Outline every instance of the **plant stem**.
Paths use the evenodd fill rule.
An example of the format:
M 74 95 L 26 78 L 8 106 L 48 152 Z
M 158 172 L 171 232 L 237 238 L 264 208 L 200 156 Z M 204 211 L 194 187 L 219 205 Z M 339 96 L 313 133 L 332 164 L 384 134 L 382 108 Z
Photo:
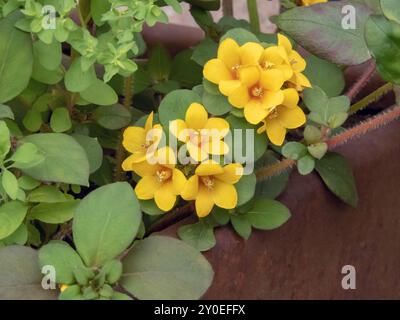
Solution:
M 122 144 L 123 134 L 123 129 L 120 134 L 119 141 L 116 151 L 115 158 L 116 160 L 114 174 L 114 181 L 123 181 L 127 178 L 122 168 L 122 164 L 124 160 L 125 156 L 125 152 Z M 124 106 L 129 110 L 132 104 L 133 96 L 133 75 L 124 78 Z
M 372 131 L 397 119 L 400 118 L 400 106 L 394 106 L 383 112 L 354 127 L 326 140 L 326 142 L 330 151 L 350 140 L 364 135 L 371 131 Z M 260 169 L 256 172 L 257 180 L 265 180 L 269 178 L 280 174 L 288 170 L 294 166 L 296 162 L 290 159 L 285 159 L 273 165 L 264 167 Z
M 358 80 L 352 85 L 346 94 L 347 97 L 352 101 L 355 97 L 368 82 L 374 74 L 376 66 L 374 62 L 371 58 L 371 60 L 369 60 L 362 74 Z
M 247 0 L 248 11 L 249 13 L 249 18 L 251 27 L 251 31 L 256 34 L 260 32 L 260 24 L 258 12 L 257 0 Z
M 392 83 L 387 83 L 377 89 L 370 94 L 351 106 L 350 109 L 350 114 L 353 114 L 365 108 L 372 103 L 376 101 L 389 92 L 393 90 L 394 87 Z
M 222 7 L 223 5 L 223 16 L 229 16 L 233 17 L 234 16 L 233 1 L 234 0 L 223 0 Z

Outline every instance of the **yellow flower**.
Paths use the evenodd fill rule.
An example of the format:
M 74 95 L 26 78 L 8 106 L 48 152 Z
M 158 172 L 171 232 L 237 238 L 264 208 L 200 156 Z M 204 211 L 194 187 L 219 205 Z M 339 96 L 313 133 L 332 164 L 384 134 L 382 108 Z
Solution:
M 69 287 L 69 286 L 65 284 L 61 284 L 63 285 L 60 285 L 60 291 L 63 292 Z
M 285 81 L 289 80 L 293 75 L 293 70 L 291 65 L 289 61 L 289 58 L 286 51 L 284 47 L 279 45 L 277 46 L 271 46 L 265 49 L 262 54 L 259 61 L 260 67 L 264 70 L 268 70 L 275 69 L 280 70 L 283 74 Z
M 293 72 L 292 77 L 288 79 L 289 85 L 293 86 L 296 90 L 301 91 L 305 88 L 311 87 L 310 83 L 306 76 L 302 73 L 306 67 L 306 62 L 297 51 L 293 50 L 291 43 L 288 38 L 281 34 L 278 34 L 278 46 L 282 47 L 285 49 L 288 60 Z
M 284 82 L 283 71 L 276 69 L 260 70 L 259 66 L 247 66 L 249 67 L 244 67 L 239 70 L 239 80 L 227 82 L 220 86 L 221 92 L 228 97 L 229 102 L 234 106 L 238 108 L 244 108 L 244 115 L 247 121 L 252 124 L 258 124 L 267 116 L 271 109 L 282 103 L 284 98 L 281 90 L 280 90 Z
M 151 157 L 156 150 L 158 145 L 161 140 L 162 134 L 162 127 L 158 124 L 153 126 L 153 111 L 148 117 L 145 124 L 145 128 L 139 127 L 129 127 L 124 131 L 123 136 L 123 143 L 124 148 L 133 154 L 123 161 L 122 167 L 124 171 L 132 171 L 132 165 L 146 160 L 146 157 Z
M 227 81 L 238 80 L 239 76 L 238 72 L 242 66 L 256 65 L 262 53 L 263 48 L 260 44 L 253 42 L 249 42 L 240 47 L 233 39 L 229 38 L 220 43 L 218 50 L 217 58 L 207 62 L 204 68 L 203 73 L 204 77 L 211 82 L 220 85 Z
M 283 144 L 286 134 L 287 129 L 293 129 L 297 128 L 301 126 L 306 122 L 306 118 L 304 113 L 302 109 L 298 107 L 299 95 L 297 91 L 292 88 L 287 89 L 283 90 L 284 100 L 281 104 L 273 109 L 263 122 L 263 126 L 256 131 L 259 133 L 266 132 L 269 139 L 272 143 L 279 146 Z
M 208 113 L 202 105 L 197 103 L 192 103 L 186 112 L 185 120 L 179 119 L 170 122 L 170 132 L 182 142 L 184 142 L 191 158 L 197 161 L 203 161 L 209 157 L 209 155 L 222 155 L 229 152 L 229 146 L 222 141 L 224 136 L 226 136 L 229 131 L 229 125 L 227 121 L 221 118 L 208 118 Z
M 241 165 L 236 163 L 227 165 L 223 167 L 217 163 L 212 161 L 208 161 L 199 165 L 195 171 L 195 175 L 189 178 L 181 194 L 182 198 L 188 201 L 195 200 L 195 204 L 197 215 L 200 217 L 205 217 L 210 213 L 214 205 L 226 209 L 234 209 L 237 205 L 237 192 L 234 186 L 240 179 L 243 174 L 243 169 Z
M 302 3 L 304 6 L 308 6 L 319 3 L 325 3 L 329 1 L 327 0 L 302 0 Z
M 180 194 L 186 183 L 186 178 L 180 170 L 175 168 L 176 158 L 172 149 L 168 147 L 158 149 L 154 156 L 155 164 L 150 164 L 147 160 L 133 165 L 133 169 L 138 175 L 142 177 L 137 184 L 135 188 L 135 192 L 139 200 L 147 200 L 154 199 L 157 206 L 164 211 L 168 211 L 172 209 L 176 201 L 176 197 Z

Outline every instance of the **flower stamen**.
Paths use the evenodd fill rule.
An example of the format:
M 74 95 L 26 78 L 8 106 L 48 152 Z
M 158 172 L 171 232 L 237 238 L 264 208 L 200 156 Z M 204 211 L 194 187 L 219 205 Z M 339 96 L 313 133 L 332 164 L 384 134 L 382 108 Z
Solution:
M 213 190 L 214 186 L 214 179 L 212 177 L 204 176 L 206 177 L 201 177 L 201 180 L 203 184 L 204 184 L 207 189 L 212 190 Z

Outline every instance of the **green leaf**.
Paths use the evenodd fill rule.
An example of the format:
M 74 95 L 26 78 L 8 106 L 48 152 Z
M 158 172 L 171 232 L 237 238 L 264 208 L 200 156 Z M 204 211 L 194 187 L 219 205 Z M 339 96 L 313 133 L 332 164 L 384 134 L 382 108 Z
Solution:
M 174 91 L 165 96 L 160 104 L 159 109 L 159 118 L 162 125 L 168 128 L 169 122 L 178 119 L 185 119 L 185 115 L 187 110 L 192 103 L 201 103 L 201 99 L 198 94 L 190 90 L 183 89 Z
M 197 63 L 202 66 L 203 66 L 210 60 L 214 58 L 216 58 L 217 54 L 218 44 L 211 39 L 210 38 L 206 38 L 198 44 L 194 49 L 193 54 L 191 58 Z
M 54 300 L 57 296 L 56 290 L 44 290 L 42 287 L 41 282 L 44 275 L 40 271 L 37 252 L 31 248 L 22 246 L 9 246 L 0 249 L 0 296 L 2 299 L 15 300 Z
M 254 201 L 253 207 L 246 213 L 246 217 L 253 227 L 258 229 L 265 230 L 270 230 L 278 228 L 282 225 L 289 219 L 291 215 L 289 209 L 281 203 L 277 201 L 268 199 L 258 198 Z
M 41 221 L 46 223 L 53 224 L 58 224 L 66 222 L 72 219 L 79 203 L 80 202 L 76 200 L 67 201 L 56 203 L 41 203 L 35 206 L 30 210 L 29 214 L 29 218 Z
M 93 115 L 96 122 L 103 127 L 107 129 L 113 130 L 117 130 L 125 127 L 129 125 L 132 119 L 131 114 L 127 108 L 119 104 L 108 106 L 101 106 L 96 109 Z
M 43 83 L 43 84 L 54 85 L 58 83 L 63 79 L 64 73 L 61 67 L 51 71 L 46 69 L 36 60 L 34 60 L 33 68 L 32 73 L 32 78 L 37 81 Z
M 85 100 L 91 103 L 99 105 L 112 105 L 117 103 L 118 97 L 112 87 L 97 78 L 88 88 L 80 93 L 81 97 Z
M 233 142 L 233 146 L 232 150 L 235 162 L 244 162 L 243 157 L 249 156 L 254 153 L 254 161 L 256 161 L 262 157 L 265 152 L 267 148 L 267 140 L 264 134 L 257 134 L 255 127 L 250 124 L 243 118 L 238 118 L 230 114 L 226 119 L 230 125 L 232 136 Z M 254 144 L 247 146 L 246 142 L 246 138 L 247 130 L 252 130 L 254 134 Z M 235 134 L 234 129 L 242 129 L 242 134 Z M 237 158 L 236 152 L 241 155 Z M 239 150 L 235 152 L 235 148 Z
M 33 58 L 32 49 L 32 43 L 30 34 L 24 32 L 14 27 L 15 22 L 21 17 L 21 13 L 17 11 L 0 20 L 0 103 L 6 102 L 12 99 L 21 93 L 27 86 L 32 73 Z
M 0 104 L 0 119 L 10 119 L 14 120 L 14 116 L 13 112 L 10 107 L 6 105 Z
M 309 155 L 306 155 L 302 157 L 297 161 L 297 166 L 298 172 L 302 175 L 307 175 L 311 173 L 313 171 L 315 166 L 315 162 L 314 158 Z
M 215 116 L 220 116 L 225 114 L 231 111 L 232 110 L 232 106 L 229 102 L 227 98 L 221 94 L 215 95 L 211 94 L 206 91 L 204 91 L 202 98 L 203 104 L 209 113 Z
M 320 160 L 326 153 L 328 149 L 328 145 L 324 142 L 320 142 L 322 143 L 313 144 L 308 146 L 308 152 L 315 158 Z
M 16 200 L 19 188 L 18 187 L 18 181 L 16 177 L 15 177 L 13 173 L 6 169 L 3 169 L 2 176 L 1 175 L 2 181 L 2 186 L 5 191 L 9 197 L 13 200 Z
M 151 50 L 148 62 L 148 71 L 151 77 L 156 81 L 160 81 L 168 79 L 171 69 L 172 64 L 172 60 L 170 55 L 166 48 L 159 44 Z
M 259 42 L 258 38 L 252 33 L 249 31 L 245 29 L 241 28 L 234 28 L 225 33 L 225 35 L 221 38 L 221 42 L 227 38 L 231 38 L 236 41 L 239 45 L 243 45 L 248 42 Z
M 238 195 L 238 199 L 237 206 L 239 206 L 244 204 L 252 199 L 255 193 L 256 183 L 256 177 L 254 173 L 247 175 L 243 175 L 239 181 L 234 185 L 237 191 Z
M 28 239 L 28 233 L 26 224 L 21 224 L 18 228 L 17 230 L 7 237 L 1 240 L 0 241 L 0 248 L 3 244 L 4 246 L 15 245 L 25 245 Z
M 176 13 L 182 13 L 182 11 L 183 11 L 181 6 L 178 0 L 164 0 L 167 5 L 171 6 Z
M 168 80 L 161 82 L 154 85 L 152 88 L 156 91 L 165 95 L 175 90 L 181 89 L 180 88 L 180 84 L 178 82 L 171 80 Z
M 147 300 L 169 300 L 198 299 L 202 296 L 211 284 L 213 277 L 213 272 L 209 263 L 197 250 L 181 241 L 173 238 L 162 236 L 153 236 L 136 242 L 127 256 L 123 260 L 124 269 L 120 284 L 138 299 Z
M 251 224 L 245 215 L 232 215 L 231 218 L 231 223 L 234 229 L 238 235 L 247 240 L 250 236 L 252 231 L 252 227 Z
M 185 1 L 195 6 L 208 11 L 214 11 L 219 9 L 221 1 L 219 0 L 187 0 Z
M 60 42 L 54 40 L 51 44 L 47 44 L 41 41 L 42 40 L 38 40 L 33 43 L 33 50 L 34 58 L 46 69 L 52 71 L 58 69 L 62 61 L 62 50 Z
M 18 148 L 13 155 L 9 160 L 13 161 L 14 162 L 13 167 L 20 168 L 24 168 L 35 165 L 39 163 L 44 160 L 44 158 L 40 153 L 39 155 L 37 147 L 34 144 L 30 143 L 25 143 L 18 147 Z
M 304 133 L 304 138 L 307 144 L 312 144 L 320 142 L 322 138 L 322 134 L 320 129 L 315 126 L 311 125 L 307 125 L 305 128 Z
M 283 146 L 282 151 L 282 155 L 286 158 L 294 160 L 298 160 L 299 159 L 307 154 L 307 148 L 304 144 L 297 142 L 288 142 Z
M 43 123 L 41 113 L 32 108 L 33 109 L 28 110 L 23 119 L 23 124 L 25 128 L 32 132 L 36 132 L 39 131 Z
M 400 23 L 400 9 L 398 1 L 394 0 L 380 0 L 380 4 L 383 12 L 387 19 L 395 21 L 398 23 Z
M 365 23 L 371 11 L 367 6 L 349 1 L 338 1 L 294 8 L 283 13 L 278 17 L 277 22 L 278 27 L 287 34 L 308 51 L 317 56 L 337 64 L 354 65 L 362 63 L 369 59 L 370 55 L 364 39 L 364 31 Z M 356 21 L 355 29 L 342 28 L 342 20 L 346 23 L 345 16 L 342 12 L 342 8 L 349 3 L 355 9 Z
M 76 283 L 74 275 L 74 270 L 77 268 L 83 268 L 84 266 L 82 261 L 78 254 L 65 242 L 61 241 L 51 241 L 50 243 L 42 247 L 39 251 L 39 263 L 42 268 L 47 265 L 53 266 L 56 272 L 56 283 L 70 285 Z
M 97 26 L 101 26 L 105 23 L 102 19 L 103 14 L 104 14 L 110 10 L 111 4 L 107 1 L 90 1 L 91 8 L 90 9 L 91 14 L 94 21 Z
M 4 121 L 0 121 L 0 161 L 4 159 L 5 157 L 9 152 L 11 147 L 10 136 L 10 132 L 8 128 L 6 123 Z
M 86 90 L 98 80 L 93 65 L 86 71 L 82 70 L 82 65 L 81 58 L 77 58 L 79 59 L 74 60 L 65 75 L 65 80 L 64 78 L 65 85 L 68 91 L 73 92 L 81 92 Z
M 207 251 L 212 248 L 216 245 L 216 241 L 214 233 L 214 226 L 201 221 L 194 224 L 185 225 L 179 228 L 177 232 L 178 236 L 186 243 L 192 246 L 196 249 L 200 251 Z
M 21 177 L 18 180 L 19 187 L 24 190 L 30 191 L 36 188 L 40 185 L 40 182 L 28 176 L 25 176 L 25 175 Z
M 99 266 L 109 260 L 113 259 L 126 249 L 133 240 L 138 230 L 141 219 L 141 213 L 138 201 L 130 185 L 126 183 L 116 183 L 101 187 L 92 192 L 81 201 L 75 213 L 73 224 L 73 232 L 74 240 L 77 250 L 87 266 Z
M 0 239 L 4 239 L 16 231 L 19 227 L 23 221 L 27 213 L 28 207 L 21 202 L 17 201 L 10 201 L 0 206 Z
M 23 170 L 26 174 L 38 180 L 45 181 L 60 182 L 69 184 L 88 185 L 89 169 L 89 163 L 84 149 L 71 137 L 65 134 L 53 133 L 49 133 L 45 134 L 38 134 L 27 136 L 22 141 L 32 143 L 38 148 L 39 152 L 45 156 L 45 160 L 33 167 L 29 168 Z
M 388 20 L 382 16 L 371 16 L 366 23 L 365 34 L 366 41 L 369 49 L 376 60 L 377 65 L 377 69 L 383 78 L 388 81 L 396 84 L 400 84 L 400 66 L 399 62 L 400 56 L 400 25 L 393 21 Z
M 56 108 L 53 112 L 51 116 L 50 122 L 50 126 L 53 131 L 57 133 L 60 133 L 65 132 L 71 129 L 72 125 L 72 123 L 69 112 L 67 108 L 61 107 L 63 108 Z
M 177 54 L 174 59 L 172 64 L 170 76 L 170 80 L 174 80 L 182 85 L 180 86 L 191 89 L 196 85 L 201 84 L 203 76 L 203 71 L 202 67 L 192 60 L 193 50 L 191 49 L 187 49 Z
M 164 214 L 165 212 L 160 209 L 159 209 L 154 200 L 155 199 L 150 199 L 152 200 L 139 200 L 140 206 L 142 211 L 147 214 L 149 215 L 156 216 Z
M 312 55 L 306 58 L 307 66 L 304 73 L 310 81 L 313 86 L 317 86 L 321 88 L 329 97 L 339 96 L 343 91 L 345 84 L 344 74 L 341 68 L 334 64 L 330 62 L 319 58 Z
M 329 152 L 320 160 L 316 162 L 316 169 L 319 174 L 329 189 L 337 196 L 346 203 L 356 208 L 358 201 L 358 196 L 353 174 L 351 169 L 345 158 L 341 155 L 333 152 Z
M 256 194 L 262 197 L 273 199 L 277 198 L 285 189 L 288 182 L 291 170 L 285 171 L 278 175 L 275 175 L 266 179 L 260 179 L 257 181 Z M 264 155 L 257 164 L 257 168 L 266 167 L 273 165 L 279 162 L 279 159 L 276 157 L 274 152 L 268 149 Z
M 89 162 L 89 170 L 91 174 L 95 172 L 101 167 L 103 160 L 103 150 L 99 143 L 97 138 L 93 138 L 88 136 L 77 134 L 73 134 L 72 136 L 82 147 L 85 151 Z
M 28 203 L 29 202 L 40 203 L 53 203 L 64 202 L 68 200 L 68 199 L 67 195 L 60 191 L 57 187 L 53 186 L 46 186 L 46 185 L 38 188 L 30 192 L 27 198 Z

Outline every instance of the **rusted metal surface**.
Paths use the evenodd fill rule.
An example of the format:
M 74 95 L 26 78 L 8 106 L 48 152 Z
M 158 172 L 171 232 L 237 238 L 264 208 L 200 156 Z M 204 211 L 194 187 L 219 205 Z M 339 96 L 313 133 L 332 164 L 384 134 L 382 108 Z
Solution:
M 289 207 L 293 217 L 282 227 L 273 231 L 254 231 L 249 240 L 243 240 L 235 234 L 230 226 L 219 228 L 216 232 L 217 246 L 205 254 L 215 270 L 215 278 L 212 286 L 203 298 L 208 299 L 387 299 L 400 298 L 400 193 L 400 121 L 394 121 L 388 126 L 376 130 L 337 149 L 342 154 L 348 159 L 354 171 L 360 197 L 358 209 L 354 209 L 342 203 L 329 192 L 316 174 L 303 177 L 296 173 L 292 174 L 287 189 L 279 199 Z M 356 269 L 356 290 L 344 290 L 341 285 L 342 277 L 341 270 L 344 265 L 353 265 Z M 162 233 L 175 236 L 178 226 L 189 222 L 191 218 L 167 229 Z

